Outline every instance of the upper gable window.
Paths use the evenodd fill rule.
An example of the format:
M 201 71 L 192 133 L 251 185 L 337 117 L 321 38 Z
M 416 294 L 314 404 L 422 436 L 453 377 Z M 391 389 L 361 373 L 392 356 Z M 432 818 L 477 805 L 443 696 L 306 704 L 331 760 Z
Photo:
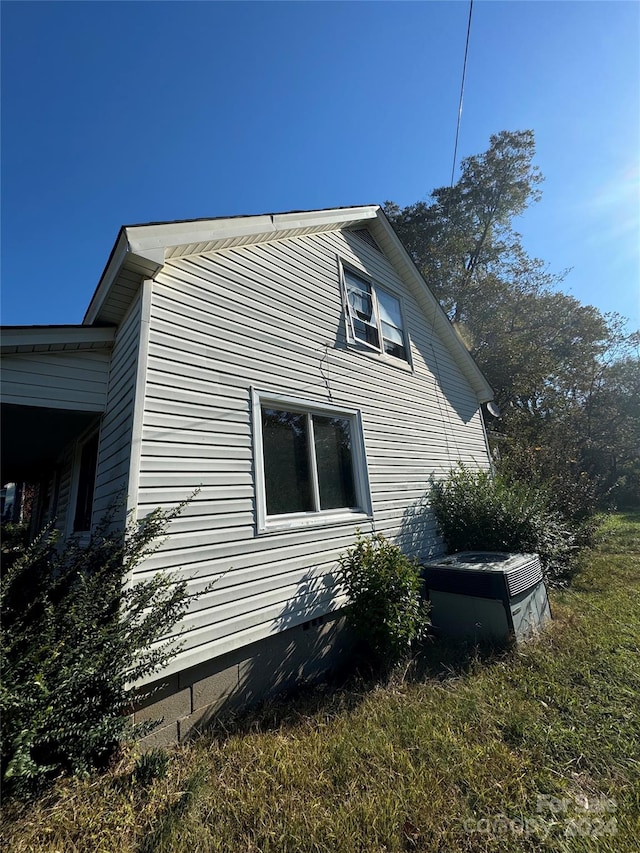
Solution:
M 358 341 L 379 352 L 388 354 L 405 361 L 409 361 L 400 302 L 396 297 L 348 269 L 344 267 L 344 278 L 346 293 L 346 307 L 350 339 Z

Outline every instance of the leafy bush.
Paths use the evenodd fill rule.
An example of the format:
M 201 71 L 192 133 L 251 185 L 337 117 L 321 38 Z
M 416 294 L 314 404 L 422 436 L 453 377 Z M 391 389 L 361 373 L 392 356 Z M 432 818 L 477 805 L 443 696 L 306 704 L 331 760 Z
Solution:
M 544 491 L 549 501 L 549 507 L 556 510 L 568 521 L 588 528 L 596 510 L 600 485 L 595 474 L 589 475 L 581 466 L 577 458 L 564 447 L 540 446 L 532 446 L 524 442 L 510 440 L 507 444 L 507 450 L 501 449 L 497 465 L 500 476 L 505 482 L 525 482 Z
M 2 533 L 0 546 L 2 555 L 2 562 L 3 570 L 6 571 L 24 551 L 28 543 L 28 525 L 23 523 L 3 522 L 1 530 Z
M 131 696 L 127 685 L 160 669 L 176 652 L 176 643 L 160 640 L 186 611 L 189 601 L 185 582 L 162 573 L 131 585 L 125 583 L 133 567 L 154 551 L 177 510 L 168 513 L 158 510 L 127 530 L 126 536 L 108 533 L 108 518 L 86 548 L 71 540 L 60 550 L 50 529 L 38 538 L 7 568 L 0 584 L 2 677 L 0 686 L 1 736 L 1 773 L 4 793 L 22 796 L 34 794 L 60 772 L 81 773 L 107 765 L 121 739 L 145 733 L 143 726 L 134 727 L 126 716 L 131 710 Z
M 509 480 L 499 475 L 493 476 L 485 471 L 473 471 L 460 466 L 450 472 L 446 479 L 432 482 L 430 493 L 431 502 L 441 534 L 449 552 L 476 550 L 512 552 L 535 552 L 539 554 L 547 579 L 560 586 L 569 578 L 579 545 L 579 534 L 551 504 L 548 494 L 538 486 Z
M 411 642 L 423 636 L 427 626 L 427 606 L 421 595 L 421 581 L 417 564 L 404 555 L 400 549 L 380 534 L 365 537 L 358 533 L 356 544 L 340 558 L 338 576 L 349 596 L 350 601 L 346 613 L 348 622 L 360 636 L 366 640 L 380 665 L 390 665 L 400 660 L 409 650 Z

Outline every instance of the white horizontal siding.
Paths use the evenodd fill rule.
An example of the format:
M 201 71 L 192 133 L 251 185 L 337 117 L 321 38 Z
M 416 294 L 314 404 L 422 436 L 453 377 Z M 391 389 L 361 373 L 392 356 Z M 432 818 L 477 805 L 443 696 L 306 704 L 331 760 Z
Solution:
M 64 351 L 54 352 L 35 351 L 28 353 L 18 353 L 2 356 L 2 402 L 22 405 L 85 411 L 103 412 L 106 404 L 110 357 L 109 352 L 100 350 L 88 351 L 84 350 L 73 352 Z
M 116 335 L 111 361 L 109 377 L 107 411 L 101 423 L 93 514 L 94 523 L 108 510 L 114 509 L 114 524 L 123 524 L 126 512 L 126 494 L 130 470 L 131 448 L 141 317 L 141 297 L 138 293 Z
M 477 400 L 447 348 L 435 337 L 419 293 L 410 292 L 383 255 L 350 233 L 331 232 L 223 250 L 196 257 L 169 260 L 153 285 L 138 500 L 138 514 L 192 498 L 161 548 L 137 570 L 140 577 L 157 570 L 171 570 L 191 579 L 195 591 L 215 579 L 214 588 L 194 603 L 184 622 L 184 649 L 170 667 L 175 671 L 333 609 L 343 600 L 335 594 L 331 573 L 339 555 L 354 542 L 354 523 L 256 535 L 250 387 L 361 412 L 373 506 L 373 528 L 400 542 L 407 550 L 426 557 L 440 547 L 431 518 L 416 524 L 414 508 L 428 489 L 430 476 L 444 473 L 458 461 L 475 466 L 489 465 Z M 338 256 L 370 274 L 379 284 L 402 297 L 413 367 L 347 346 L 338 271 Z

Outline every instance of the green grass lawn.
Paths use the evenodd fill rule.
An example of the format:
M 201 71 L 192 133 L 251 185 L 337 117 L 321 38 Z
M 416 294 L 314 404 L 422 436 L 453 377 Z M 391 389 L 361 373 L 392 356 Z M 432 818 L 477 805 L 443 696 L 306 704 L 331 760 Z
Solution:
M 601 545 L 586 560 L 572 587 L 553 596 L 554 623 L 539 640 L 496 655 L 463 654 L 459 648 L 432 645 L 411 672 L 383 686 L 360 685 L 306 694 L 291 702 L 267 705 L 251 718 L 233 722 L 190 745 L 172 749 L 167 774 L 144 785 L 132 776 L 133 756 L 126 756 L 108 774 L 83 780 L 62 780 L 48 796 L 32 806 L 7 807 L 2 828 L 3 850 L 132 852 L 277 851 L 588 851 L 638 853 L 640 841 L 640 512 L 606 518 Z

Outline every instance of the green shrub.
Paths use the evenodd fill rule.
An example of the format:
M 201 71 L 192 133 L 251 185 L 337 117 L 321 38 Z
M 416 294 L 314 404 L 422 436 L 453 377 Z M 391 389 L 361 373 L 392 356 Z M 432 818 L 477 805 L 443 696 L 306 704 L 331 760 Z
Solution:
M 169 522 L 180 510 L 167 513 L 157 510 L 138 524 L 130 527 L 125 536 L 108 533 L 109 518 L 85 548 L 72 540 L 59 549 L 50 530 L 42 534 L 5 572 L 0 585 L 2 678 L 0 688 L 2 785 L 5 795 L 30 796 L 60 773 L 81 773 L 106 766 L 121 739 L 145 733 L 141 727 L 133 727 L 126 715 L 132 710 L 129 684 L 160 669 L 176 652 L 176 643 L 161 640 L 184 613 L 190 603 L 185 582 L 163 573 L 130 585 L 124 584 L 133 567 L 154 551 Z
M 557 510 L 568 521 L 575 524 L 589 527 L 598 503 L 599 487 L 595 474 L 591 476 L 581 469 L 577 458 L 572 458 L 560 449 L 547 446 L 533 446 L 512 440 L 507 442 L 506 453 L 503 446 L 497 465 L 498 474 L 506 482 L 525 482 L 544 491 L 548 498 L 550 508 Z
M 427 606 L 421 595 L 421 581 L 417 564 L 404 555 L 400 549 L 379 533 L 366 537 L 358 533 L 356 545 L 340 557 L 338 576 L 350 598 L 346 613 L 348 622 L 368 644 L 376 659 L 376 663 L 384 666 L 394 664 L 408 654 L 411 642 L 423 636 L 427 626 Z
M 430 498 L 439 529 L 449 552 L 476 550 L 511 552 L 535 552 L 539 554 L 547 579 L 557 585 L 562 585 L 570 577 L 579 547 L 579 533 L 557 510 L 553 509 L 548 494 L 538 486 L 509 480 L 499 475 L 494 476 L 485 471 L 475 471 L 458 466 L 443 481 L 432 481 Z
M 1 539 L 0 546 L 2 557 L 2 563 L 3 571 L 5 571 L 23 554 L 28 542 L 28 525 L 23 523 L 3 522 L 1 528 Z

